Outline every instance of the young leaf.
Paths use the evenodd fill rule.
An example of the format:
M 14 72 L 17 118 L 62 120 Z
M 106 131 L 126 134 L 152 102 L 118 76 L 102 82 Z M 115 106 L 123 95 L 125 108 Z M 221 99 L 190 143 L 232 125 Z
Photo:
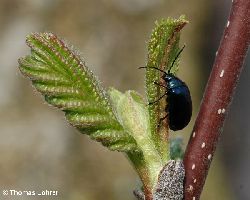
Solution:
M 138 148 L 142 152 L 136 158 L 135 155 L 128 155 L 130 159 L 133 163 L 142 179 L 142 181 L 146 177 L 148 180 L 147 186 L 152 188 L 156 185 L 159 171 L 161 170 L 164 165 L 162 162 L 159 152 L 157 151 L 154 143 L 151 138 L 149 116 L 146 105 L 142 98 L 139 94 L 134 91 L 128 91 L 124 94 L 112 88 L 109 92 L 110 94 L 112 104 L 117 118 L 122 125 L 136 141 Z
M 112 108 L 109 102 L 109 98 L 105 91 L 102 89 L 99 83 L 77 53 L 67 46 L 64 41 L 60 40 L 58 37 L 51 33 L 35 33 L 28 36 L 26 41 L 31 50 L 31 55 L 19 59 L 20 71 L 26 76 L 30 78 L 34 87 L 44 95 L 46 101 L 50 104 L 64 111 L 67 120 L 75 127 L 83 133 L 87 134 L 93 139 L 100 142 L 112 150 L 123 151 L 127 152 L 134 151 L 138 151 L 136 142 L 133 137 L 126 132 L 117 120 L 112 110 Z
M 156 22 L 156 27 L 151 34 L 151 38 L 148 45 L 148 59 L 146 71 L 146 83 L 147 99 L 148 103 L 151 102 L 156 102 L 149 105 L 148 108 L 149 112 L 150 120 L 151 131 L 152 137 L 161 156 L 165 163 L 170 159 L 169 150 L 168 123 L 168 119 L 161 121 L 160 119 L 166 116 L 167 114 L 165 110 L 166 106 L 166 98 L 162 98 L 162 99 L 158 101 L 159 97 L 166 93 L 166 88 L 157 86 L 155 82 L 164 85 L 164 80 L 162 79 L 163 73 L 158 70 L 151 68 L 155 67 L 161 70 L 166 71 L 169 69 L 179 50 L 180 31 L 184 26 L 187 22 L 182 15 L 178 20 L 169 18 L 161 20 L 160 22 Z M 171 69 L 171 73 L 176 73 L 178 66 L 178 60 Z

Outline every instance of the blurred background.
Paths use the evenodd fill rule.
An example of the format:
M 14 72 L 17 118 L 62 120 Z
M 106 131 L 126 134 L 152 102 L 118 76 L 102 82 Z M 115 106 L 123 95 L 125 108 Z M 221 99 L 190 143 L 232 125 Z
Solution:
M 31 85 L 29 80 L 23 77 L 18 69 L 17 59 L 29 53 L 29 49 L 25 44 L 25 36 L 32 32 L 38 32 L 51 31 L 64 38 L 76 47 L 82 54 L 87 64 L 99 78 L 105 87 L 113 86 L 122 91 L 133 89 L 144 95 L 144 71 L 136 69 L 146 64 L 146 46 L 155 20 L 170 16 L 178 18 L 181 14 L 185 14 L 190 22 L 184 29 L 181 36 L 181 44 L 186 44 L 185 50 L 182 54 L 180 69 L 178 76 L 188 84 L 192 93 L 194 111 L 193 120 L 186 129 L 172 135 L 183 135 L 186 144 L 194 122 L 208 77 L 230 8 L 231 1 L 221 0 L 217 1 L 193 0 L 187 1 L 158 0 L 0 0 L 0 139 L 0 199 L 42 199 L 36 196 L 5 196 L 1 194 L 3 189 L 28 190 L 58 190 L 59 196 L 43 197 L 43 199 L 78 200 L 133 200 L 132 189 L 140 187 L 140 183 L 136 174 L 128 161 L 123 154 L 109 151 L 98 143 L 90 140 L 87 136 L 79 133 L 66 122 L 62 112 L 47 105 L 42 98 Z M 250 147 L 249 121 L 250 115 L 249 68 L 245 68 L 240 79 L 234 100 L 221 137 L 201 199 L 206 200 L 245 200 L 250 199 L 250 161 L 249 157 Z

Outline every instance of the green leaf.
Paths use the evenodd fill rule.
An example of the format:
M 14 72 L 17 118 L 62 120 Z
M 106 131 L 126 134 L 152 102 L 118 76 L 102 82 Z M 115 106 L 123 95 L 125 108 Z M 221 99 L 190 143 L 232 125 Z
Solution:
M 138 155 L 136 158 L 130 155 L 129 154 L 130 158 L 136 167 L 137 162 L 141 165 L 136 168 L 143 167 L 144 173 L 144 177 L 142 174 L 141 178 L 147 177 L 149 182 L 148 185 L 154 186 L 157 182 L 159 170 L 160 171 L 164 165 L 162 162 L 159 152 L 157 151 L 154 143 L 151 138 L 151 133 L 149 120 L 149 116 L 146 104 L 145 103 L 140 95 L 134 91 L 128 91 L 124 94 L 112 88 L 109 90 L 110 95 L 112 104 L 117 118 L 124 128 L 136 141 L 138 148 L 141 151 L 141 155 Z M 140 169 L 139 170 L 138 174 L 141 174 Z
M 150 124 L 152 137 L 161 156 L 165 163 L 170 159 L 169 151 L 168 120 L 167 118 L 160 122 L 160 118 L 164 118 L 167 114 L 165 110 L 166 104 L 166 98 L 162 98 L 161 100 L 157 101 L 162 95 L 166 93 L 166 88 L 157 86 L 154 82 L 164 85 L 164 80 L 162 79 L 163 73 L 158 70 L 151 68 L 155 67 L 161 70 L 166 71 L 169 69 L 179 50 L 180 30 L 184 27 L 187 22 L 184 16 L 181 16 L 178 20 L 172 18 L 164 19 L 158 22 L 156 22 L 156 26 L 151 35 L 151 38 L 148 45 L 148 59 L 146 71 L 146 87 L 147 99 L 148 103 L 151 102 L 156 102 L 149 105 L 148 108 L 150 120 Z M 171 73 L 175 73 L 178 68 L 178 59 L 171 70 Z
M 112 150 L 123 151 L 127 152 L 134 151 L 138 151 L 136 142 L 132 136 L 127 133 L 116 119 L 109 101 L 109 97 L 99 83 L 92 73 L 86 66 L 78 54 L 66 45 L 64 41 L 59 39 L 58 37 L 51 33 L 35 33 L 28 36 L 26 41 L 31 50 L 31 55 L 19 59 L 20 71 L 26 76 L 30 78 L 34 87 L 44 95 L 46 101 L 50 104 L 64 111 L 67 120 L 75 127 L 79 129 L 82 133 L 87 134 L 93 139 L 100 142 Z

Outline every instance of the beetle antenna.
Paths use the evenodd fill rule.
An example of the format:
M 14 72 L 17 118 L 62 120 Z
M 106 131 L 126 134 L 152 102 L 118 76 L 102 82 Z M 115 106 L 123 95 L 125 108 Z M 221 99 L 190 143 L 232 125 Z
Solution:
M 170 72 L 170 71 L 172 68 L 174 64 L 184 49 L 185 47 L 185 43 L 183 46 L 177 54 L 173 62 L 172 62 L 171 66 L 168 71 L 169 74 Z
M 138 69 L 146 68 L 150 68 L 155 69 L 162 72 L 162 73 L 167 74 L 166 72 L 156 67 L 139 67 Z

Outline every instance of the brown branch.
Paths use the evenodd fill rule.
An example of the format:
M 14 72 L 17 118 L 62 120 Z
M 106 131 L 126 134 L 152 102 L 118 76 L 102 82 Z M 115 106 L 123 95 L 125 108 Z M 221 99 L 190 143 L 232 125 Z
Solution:
M 206 89 L 198 116 L 195 123 L 194 128 L 187 147 L 184 158 L 184 163 L 186 172 L 185 187 L 185 200 L 199 200 L 208 171 L 211 162 L 215 151 L 220 134 L 222 132 L 223 124 L 231 102 L 237 82 L 241 72 L 243 63 L 250 41 L 250 0 L 234 0 L 231 11 L 221 42 Z

